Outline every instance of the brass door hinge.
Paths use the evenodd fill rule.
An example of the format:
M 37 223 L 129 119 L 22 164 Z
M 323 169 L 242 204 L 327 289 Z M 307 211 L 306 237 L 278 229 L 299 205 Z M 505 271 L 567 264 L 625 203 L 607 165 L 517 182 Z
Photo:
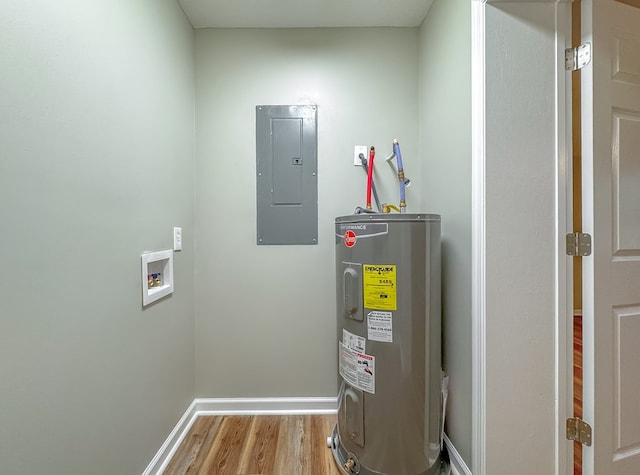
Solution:
M 578 418 L 570 418 L 566 420 L 566 439 L 576 441 L 582 444 L 587 446 L 591 446 L 592 442 L 592 430 L 591 426 L 587 423 Z
M 591 235 L 584 233 L 571 233 L 566 235 L 566 251 L 567 255 L 572 256 L 587 256 L 591 255 L 592 248 L 592 244 Z

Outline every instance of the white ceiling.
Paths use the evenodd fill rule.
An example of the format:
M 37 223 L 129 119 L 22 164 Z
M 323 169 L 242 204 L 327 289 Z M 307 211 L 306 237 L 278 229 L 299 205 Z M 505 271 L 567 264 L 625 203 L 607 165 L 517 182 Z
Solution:
M 434 0 L 177 0 L 195 28 L 222 27 L 358 27 L 379 26 L 402 26 L 411 27 L 420 26 Z

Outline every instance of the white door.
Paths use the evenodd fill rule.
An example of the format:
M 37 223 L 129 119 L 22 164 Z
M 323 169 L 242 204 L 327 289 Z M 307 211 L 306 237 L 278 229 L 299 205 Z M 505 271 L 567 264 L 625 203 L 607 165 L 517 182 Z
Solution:
M 583 153 L 583 231 L 593 235 L 593 255 L 583 258 L 584 372 L 584 418 L 593 428 L 593 446 L 584 449 L 584 475 L 640 475 L 640 0 L 630 0 L 582 0 L 583 42 L 592 42 L 592 63 L 582 71 Z

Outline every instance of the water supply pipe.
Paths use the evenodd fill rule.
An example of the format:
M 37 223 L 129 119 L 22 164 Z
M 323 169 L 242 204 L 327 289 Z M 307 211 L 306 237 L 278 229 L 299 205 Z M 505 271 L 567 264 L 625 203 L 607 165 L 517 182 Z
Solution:
M 380 203 L 375 184 L 375 182 L 372 175 L 372 183 L 371 181 L 372 190 L 378 213 L 382 212 L 381 204 Z M 359 156 L 362 166 L 368 177 L 368 167 L 367 160 L 364 155 L 360 152 Z
M 366 209 L 372 209 L 371 203 L 372 181 L 374 165 L 375 151 L 375 147 L 371 145 L 369 152 L 369 157 L 367 175 L 366 203 Z
M 393 210 L 399 213 L 400 213 L 400 209 L 394 205 L 388 204 L 383 204 L 382 207 L 383 213 L 387 214 L 391 212 L 391 210 Z
M 393 153 L 387 157 L 385 159 L 393 171 L 394 175 L 397 175 L 397 170 L 393 162 L 393 160 L 395 157 L 395 153 Z M 405 187 L 406 188 L 408 188 L 411 184 L 411 180 L 405 176 L 405 181 L 404 179 Z
M 403 165 L 399 143 L 397 139 L 393 139 L 393 150 L 396 157 L 397 162 L 398 176 L 400 192 L 400 207 L 401 213 L 406 213 L 405 183 L 405 179 Z
M 357 206 L 355 209 L 353 214 L 355 215 L 364 214 L 376 214 L 376 211 L 375 211 L 371 209 L 367 209 L 360 206 Z

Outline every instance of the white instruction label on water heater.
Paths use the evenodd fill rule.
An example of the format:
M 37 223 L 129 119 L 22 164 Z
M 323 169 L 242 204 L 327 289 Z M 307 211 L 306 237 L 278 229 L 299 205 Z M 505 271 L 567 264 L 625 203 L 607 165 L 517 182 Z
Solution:
M 348 348 L 356 351 L 362 353 L 366 353 L 366 339 L 350 332 L 343 328 L 343 344 Z
M 374 394 L 375 394 L 375 357 L 362 353 L 358 352 L 346 347 L 342 342 L 339 342 L 339 372 L 345 382 L 357 389 Z
M 368 337 L 369 340 L 383 342 L 393 342 L 392 321 L 392 312 L 374 311 L 368 313 L 367 317 Z

